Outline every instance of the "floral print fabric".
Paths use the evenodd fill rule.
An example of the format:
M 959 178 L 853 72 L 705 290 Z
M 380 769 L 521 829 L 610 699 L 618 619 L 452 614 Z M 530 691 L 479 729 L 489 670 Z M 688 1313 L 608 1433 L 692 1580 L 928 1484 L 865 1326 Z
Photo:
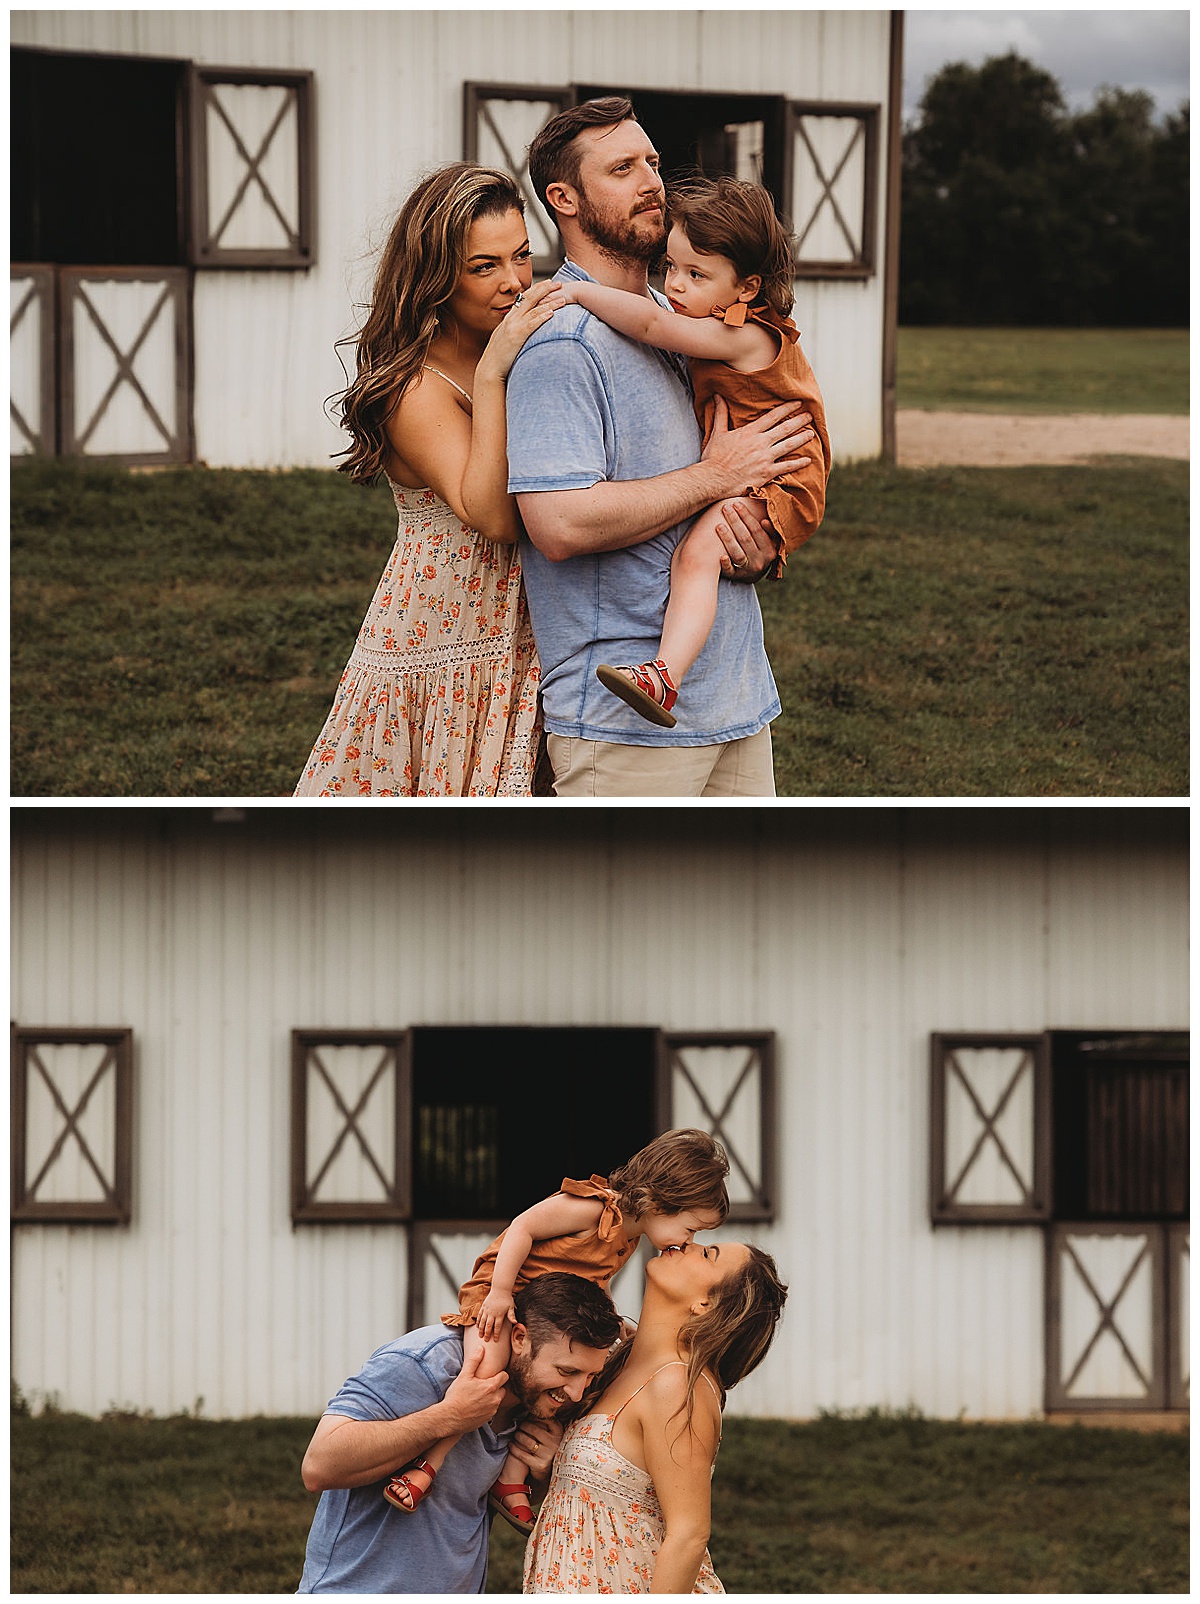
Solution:
M 610 1442 L 615 1415 L 590 1414 L 573 1423 L 566 1431 L 556 1459 L 551 1484 L 526 1548 L 523 1592 L 623 1594 L 649 1592 L 656 1557 L 664 1536 L 663 1518 L 650 1475 L 617 1453 Z M 693 1592 L 701 1594 L 725 1593 L 706 1551 Z
M 537 755 L 539 668 L 524 596 L 517 547 L 486 540 L 467 525 L 430 489 L 410 489 L 390 481 L 400 519 L 397 540 L 362 625 L 329 714 L 295 791 L 295 796 L 530 796 Z

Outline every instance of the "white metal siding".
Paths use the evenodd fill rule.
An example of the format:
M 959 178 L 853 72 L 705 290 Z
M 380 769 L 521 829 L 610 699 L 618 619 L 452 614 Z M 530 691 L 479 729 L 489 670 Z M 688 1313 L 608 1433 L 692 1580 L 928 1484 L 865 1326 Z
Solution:
M 20 1226 L 14 1236 L 13 1372 L 21 1386 L 87 1412 L 125 1403 L 169 1412 L 203 1397 L 209 1414 L 313 1413 L 374 1348 L 404 1326 L 405 1232 L 396 1226 L 290 1226 L 288 1207 L 289 1033 L 292 1028 L 457 1024 L 660 1025 L 668 1029 L 776 1029 L 779 1038 L 781 1195 L 777 1224 L 724 1230 L 768 1247 L 793 1290 L 770 1360 L 733 1395 L 739 1413 L 808 1416 L 820 1407 L 907 1406 L 942 1415 L 1021 1416 L 1040 1409 L 1042 1392 L 1042 1234 L 1034 1228 L 931 1228 L 927 1220 L 928 1038 L 931 1030 L 1039 1030 L 1047 1026 L 1181 1028 L 1187 1019 L 1186 875 L 1181 852 L 1157 844 L 1130 814 L 1092 813 L 1068 844 L 1050 844 L 1044 816 L 1025 812 L 998 842 L 994 814 L 908 813 L 726 812 L 721 838 L 683 811 L 634 833 L 594 815 L 444 814 L 345 814 L 334 820 L 263 808 L 245 825 L 209 826 L 205 812 L 126 815 L 18 834 L 14 849 L 13 1015 L 21 1025 L 132 1025 L 136 1044 L 135 1191 L 132 1227 Z
M 462 84 L 467 81 L 550 85 L 611 80 L 632 87 L 722 90 L 880 103 L 886 130 L 889 12 L 880 11 L 461 12 L 402 11 L 25 11 L 11 14 L 12 44 L 177 57 L 212 66 L 312 69 L 316 76 L 318 266 L 308 272 L 200 270 L 195 280 L 195 420 L 198 457 L 214 466 L 325 466 L 345 442 L 322 412 L 323 401 L 346 383 L 332 349 L 335 340 L 353 332 L 370 289 L 375 256 L 404 197 L 423 173 L 462 154 Z M 866 283 L 798 281 L 796 319 L 825 396 L 834 453 L 841 460 L 879 454 L 881 439 L 882 267 L 886 140 L 880 138 L 877 272 Z

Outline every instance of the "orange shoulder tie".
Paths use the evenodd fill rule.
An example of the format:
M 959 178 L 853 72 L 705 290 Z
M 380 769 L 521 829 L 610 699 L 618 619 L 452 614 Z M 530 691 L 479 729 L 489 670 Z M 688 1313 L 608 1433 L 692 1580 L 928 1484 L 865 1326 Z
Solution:
M 740 327 L 745 324 L 747 313 L 747 304 L 739 301 L 734 303 L 719 314 L 727 327 Z

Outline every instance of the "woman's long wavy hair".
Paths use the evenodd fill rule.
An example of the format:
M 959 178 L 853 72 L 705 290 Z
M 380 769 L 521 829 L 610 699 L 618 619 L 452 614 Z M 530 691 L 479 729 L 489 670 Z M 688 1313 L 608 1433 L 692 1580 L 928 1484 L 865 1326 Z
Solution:
M 747 1262 L 721 1282 L 708 1309 L 688 1319 L 680 1329 L 680 1344 L 687 1357 L 686 1398 L 678 1413 L 686 1409 L 685 1429 L 691 1429 L 696 1389 L 706 1368 L 715 1378 L 720 1389 L 722 1409 L 729 1390 L 758 1366 L 770 1348 L 789 1290 L 782 1282 L 772 1256 L 751 1245 Z M 622 1370 L 634 1345 L 630 1340 L 616 1349 L 579 1405 L 561 1418 L 576 1419 L 590 1411 Z
M 388 450 L 386 423 L 399 401 L 422 368 L 448 302 L 465 266 L 469 229 L 479 218 L 524 210 L 524 198 L 510 174 L 464 162 L 441 167 L 419 184 L 403 205 L 384 248 L 375 278 L 370 311 L 359 334 L 337 344 L 356 344 L 356 377 L 334 402 L 334 409 L 352 439 L 337 468 L 359 482 L 372 482 L 382 473 Z

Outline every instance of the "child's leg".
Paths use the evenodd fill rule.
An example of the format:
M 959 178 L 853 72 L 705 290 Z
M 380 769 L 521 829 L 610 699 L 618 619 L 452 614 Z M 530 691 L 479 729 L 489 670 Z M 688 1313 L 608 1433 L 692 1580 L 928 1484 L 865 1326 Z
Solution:
M 672 558 L 670 591 L 658 655 L 667 665 L 677 687 L 693 665 L 712 629 L 716 615 L 721 560 L 725 549 L 715 529 L 721 515 L 719 504 L 708 508 L 697 517 L 688 533 L 676 548 Z
M 463 1327 L 464 1364 L 482 1347 L 484 1352 L 477 1374 L 485 1380 L 506 1368 L 511 1354 L 508 1324 L 501 1338 L 485 1343 L 474 1326 Z M 451 1449 L 462 1438 L 460 1434 L 442 1439 L 432 1445 L 422 1457 L 436 1472 L 440 1470 Z M 403 1479 L 421 1494 L 428 1490 L 433 1478 L 428 1473 L 414 1465 L 403 1470 Z M 511 1467 L 506 1459 L 505 1470 Z M 510 1479 L 502 1474 L 501 1480 Z

